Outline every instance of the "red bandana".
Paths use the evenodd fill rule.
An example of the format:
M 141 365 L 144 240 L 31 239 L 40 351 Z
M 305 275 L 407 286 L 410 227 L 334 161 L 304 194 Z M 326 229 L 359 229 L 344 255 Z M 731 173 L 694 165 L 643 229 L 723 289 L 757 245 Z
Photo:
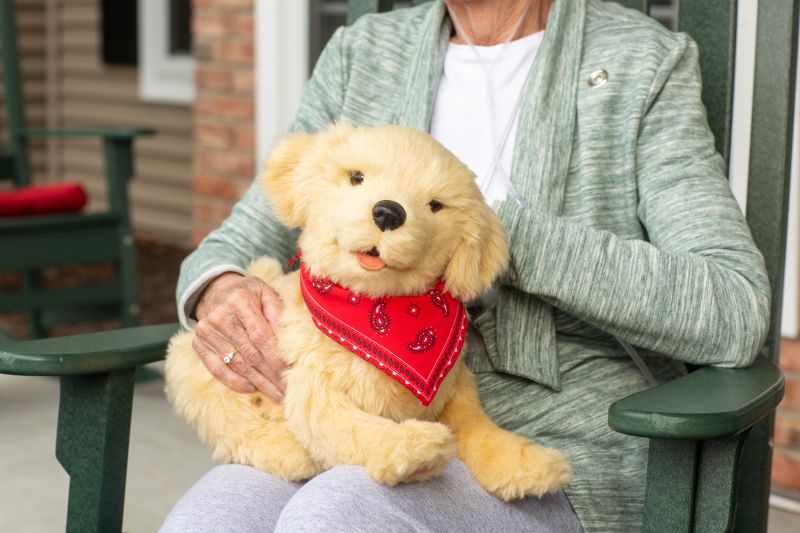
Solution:
M 378 368 L 410 390 L 426 407 L 433 399 L 439 386 L 456 361 L 465 342 L 467 318 L 463 304 L 444 291 L 442 281 L 423 295 L 378 298 L 374 299 L 355 294 L 329 280 L 312 277 L 305 266 L 301 265 L 300 285 L 303 297 L 317 327 L 328 336 L 355 354 Z

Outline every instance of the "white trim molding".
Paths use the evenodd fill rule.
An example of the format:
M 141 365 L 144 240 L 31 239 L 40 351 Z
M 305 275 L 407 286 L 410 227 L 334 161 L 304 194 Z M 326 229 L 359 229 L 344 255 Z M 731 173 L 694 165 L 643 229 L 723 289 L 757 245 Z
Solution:
M 299 106 L 304 84 L 308 77 L 309 35 L 309 7 L 307 1 L 257 0 L 255 4 L 256 34 L 256 107 L 257 157 L 262 161 L 276 139 L 285 132 L 293 120 Z
M 186 104 L 192 103 L 195 97 L 194 72 L 195 61 L 191 55 L 185 54 L 178 55 L 169 53 L 168 39 L 169 25 L 169 2 L 162 0 L 139 0 L 138 7 L 139 18 L 138 31 L 139 73 L 139 95 L 142 100 L 155 103 Z

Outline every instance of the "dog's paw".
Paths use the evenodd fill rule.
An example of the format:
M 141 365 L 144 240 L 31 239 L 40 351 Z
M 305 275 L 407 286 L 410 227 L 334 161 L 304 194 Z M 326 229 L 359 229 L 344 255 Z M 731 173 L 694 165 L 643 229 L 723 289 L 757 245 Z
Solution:
M 457 443 L 450 429 L 439 423 L 411 420 L 399 424 L 393 434 L 384 440 L 384 445 L 371 450 L 366 465 L 368 475 L 380 483 L 391 485 L 425 480 L 440 474 L 457 452 Z
M 482 443 L 483 453 L 475 454 L 468 465 L 481 486 L 494 495 L 505 501 L 531 496 L 538 497 L 561 490 L 571 480 L 570 467 L 565 455 L 556 450 L 540 446 L 519 436 L 506 433 L 498 439 L 487 440 Z
M 495 478 L 491 492 L 500 498 L 506 501 L 522 498 L 526 496 L 534 496 L 538 497 L 561 490 L 571 480 L 570 467 L 565 456 L 559 451 L 529 443 L 523 448 L 519 465 L 514 469 L 508 470 Z

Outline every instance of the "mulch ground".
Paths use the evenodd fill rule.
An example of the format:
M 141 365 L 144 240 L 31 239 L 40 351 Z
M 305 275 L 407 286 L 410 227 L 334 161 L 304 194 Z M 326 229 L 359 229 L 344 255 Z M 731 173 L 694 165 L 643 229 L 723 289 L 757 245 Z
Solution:
M 191 251 L 174 246 L 162 244 L 148 238 L 137 238 L 138 278 L 142 325 L 167 323 L 177 321 L 175 298 L 175 291 L 180 265 L 183 259 Z M 43 273 L 43 285 L 50 287 L 65 287 L 104 283 L 108 283 L 113 279 L 114 267 L 107 264 L 47 268 Z M 120 328 L 120 322 L 116 319 L 99 321 L 86 321 L 78 323 L 53 326 L 48 331 L 48 336 L 59 336 Z M 28 338 L 25 313 L 0 313 L 0 330 L 18 339 Z M 0 300 L 4 293 L 20 290 L 21 282 L 18 274 L 11 272 L 0 272 Z

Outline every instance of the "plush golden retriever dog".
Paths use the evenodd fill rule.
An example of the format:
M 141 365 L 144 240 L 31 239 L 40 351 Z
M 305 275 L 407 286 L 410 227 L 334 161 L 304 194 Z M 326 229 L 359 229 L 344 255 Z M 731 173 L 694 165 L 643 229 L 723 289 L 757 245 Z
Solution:
M 445 377 L 428 407 L 403 385 L 322 333 L 312 319 L 301 293 L 298 271 L 286 275 L 276 260 L 260 258 L 248 270 L 277 290 L 283 302 L 283 315 L 275 330 L 281 355 L 291 367 L 285 372 L 286 393 L 283 405 L 276 405 L 260 393 L 237 394 L 211 376 L 192 348 L 192 332 L 179 333 L 171 342 L 166 366 L 167 394 L 179 414 L 195 427 L 218 461 L 251 465 L 289 481 L 304 480 L 339 464 L 363 465 L 370 477 L 386 485 L 423 480 L 439 474 L 456 454 L 486 490 L 505 500 L 558 491 L 569 479 L 569 466 L 562 454 L 497 427 L 482 410 L 473 376 L 460 360 Z M 446 292 L 464 302 L 483 293 L 506 267 L 508 254 L 501 223 L 483 200 L 471 171 L 430 136 L 405 127 L 357 128 L 341 124 L 315 135 L 296 133 L 283 138 L 272 151 L 261 178 L 262 188 L 276 215 L 286 226 L 302 228 L 299 244 L 305 269 L 350 290 L 373 298 L 423 294 L 442 279 Z M 401 206 L 403 220 L 377 220 L 376 205 L 387 202 Z

